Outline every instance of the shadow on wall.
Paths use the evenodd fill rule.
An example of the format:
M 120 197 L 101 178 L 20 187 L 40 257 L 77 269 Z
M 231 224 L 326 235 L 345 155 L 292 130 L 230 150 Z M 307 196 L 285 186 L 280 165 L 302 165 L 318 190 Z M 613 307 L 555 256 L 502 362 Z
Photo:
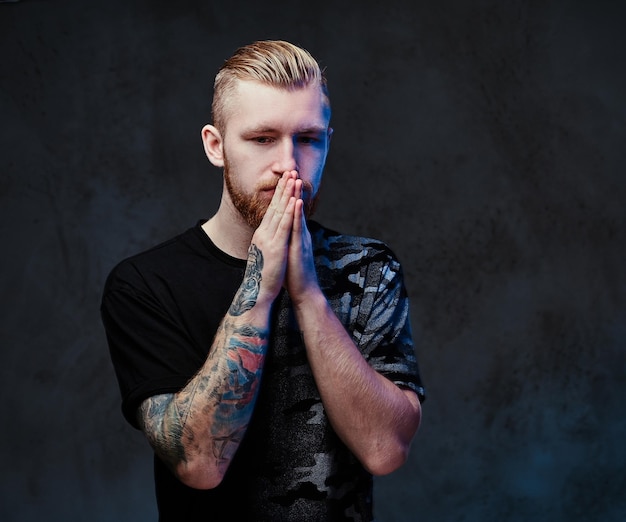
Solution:
M 0 256 L 0 288 L 5 302 L 0 319 L 0 394 L 8 399 L 7 426 L 1 433 L 0 520 L 80 520 L 87 511 L 94 522 L 155 519 L 150 450 L 142 436 L 124 423 L 98 311 L 104 277 L 118 260 L 179 233 L 216 209 L 221 187 L 220 173 L 207 165 L 198 135 L 209 114 L 210 82 L 215 69 L 236 46 L 261 37 L 284 37 L 311 49 L 327 68 L 333 102 L 333 142 L 317 219 L 332 228 L 384 239 L 403 260 L 422 372 L 429 391 L 422 425 L 406 467 L 377 481 L 377 519 L 382 521 L 505 520 L 622 522 L 625 518 L 626 422 L 621 401 L 626 389 L 625 177 L 626 85 L 623 9 L 615 3 L 449 2 L 430 5 L 400 1 L 307 7 L 280 1 L 273 6 L 186 2 L 2 2 L 0 20 L 3 66 L 0 70 L 0 214 L 0 230 L 5 255 Z

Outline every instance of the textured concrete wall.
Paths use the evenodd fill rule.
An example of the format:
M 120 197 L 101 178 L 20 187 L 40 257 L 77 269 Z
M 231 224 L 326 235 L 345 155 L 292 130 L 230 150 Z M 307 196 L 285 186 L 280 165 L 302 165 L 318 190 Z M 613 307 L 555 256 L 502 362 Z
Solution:
M 198 131 L 208 121 L 211 78 L 218 66 L 237 46 L 259 38 L 285 38 L 308 47 L 327 68 L 334 107 L 335 134 L 318 219 L 330 226 L 387 240 L 404 262 L 423 372 L 430 395 L 408 465 L 378 482 L 377 502 L 379 521 L 626 521 L 626 315 L 625 232 L 626 94 L 624 13 L 619 2 L 464 1 L 420 2 L 325 2 L 43 1 L 0 3 L 0 290 L 3 300 L 0 322 L 0 394 L 2 401 L 0 440 L 0 519 L 4 521 L 133 521 L 154 519 L 149 450 L 139 434 L 124 424 L 97 308 L 104 278 L 116 261 L 184 229 L 216 209 L 221 175 L 204 158 Z

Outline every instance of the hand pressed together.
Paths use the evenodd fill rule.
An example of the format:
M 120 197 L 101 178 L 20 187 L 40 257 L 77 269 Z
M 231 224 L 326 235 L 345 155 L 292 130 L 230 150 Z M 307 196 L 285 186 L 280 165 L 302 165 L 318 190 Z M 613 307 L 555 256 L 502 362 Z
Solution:
M 296 306 L 314 291 L 319 289 L 315 268 L 312 242 L 310 233 L 307 228 L 304 213 L 304 204 L 301 198 L 302 185 L 299 179 L 296 184 L 297 197 L 288 254 L 285 286 L 292 300 Z
M 282 287 L 285 287 L 294 301 L 301 301 L 311 289 L 318 288 L 314 264 L 311 236 L 306 226 L 302 196 L 302 181 L 298 179 L 296 171 L 284 172 L 279 181 L 267 211 L 260 225 L 255 232 L 252 238 L 248 263 L 257 262 L 256 257 L 260 251 L 262 267 L 261 275 L 262 279 L 259 299 L 266 298 L 273 302 Z

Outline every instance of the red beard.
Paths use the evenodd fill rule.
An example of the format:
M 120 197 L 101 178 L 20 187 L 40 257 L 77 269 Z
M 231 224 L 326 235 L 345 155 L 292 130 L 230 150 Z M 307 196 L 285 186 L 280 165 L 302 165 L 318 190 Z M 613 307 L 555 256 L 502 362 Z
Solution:
M 277 177 L 275 182 L 259 184 L 255 187 L 252 194 L 245 193 L 241 188 L 236 185 L 229 167 L 228 162 L 225 157 L 224 166 L 224 177 L 227 190 L 235 207 L 249 226 L 254 229 L 258 228 L 271 202 L 273 192 L 267 192 L 276 189 L 279 178 Z M 313 188 L 310 182 L 302 180 L 302 197 L 304 204 L 304 213 L 306 218 L 310 217 L 314 212 L 317 201 L 317 194 L 313 197 Z

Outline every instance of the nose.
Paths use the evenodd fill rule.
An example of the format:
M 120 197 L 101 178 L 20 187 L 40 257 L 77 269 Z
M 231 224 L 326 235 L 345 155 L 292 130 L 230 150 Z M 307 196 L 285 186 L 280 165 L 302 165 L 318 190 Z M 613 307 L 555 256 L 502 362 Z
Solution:
M 298 164 L 296 154 L 296 148 L 293 139 L 283 139 L 276 149 L 276 157 L 272 168 L 275 173 L 281 176 L 285 171 L 298 170 Z

